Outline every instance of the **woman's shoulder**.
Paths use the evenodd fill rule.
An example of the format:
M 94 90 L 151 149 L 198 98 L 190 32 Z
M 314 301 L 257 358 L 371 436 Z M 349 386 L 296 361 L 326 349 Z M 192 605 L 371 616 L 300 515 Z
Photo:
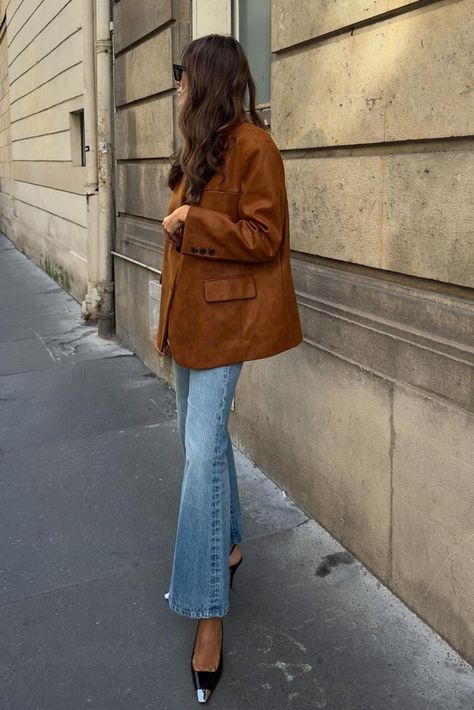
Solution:
M 271 135 L 267 130 L 256 125 L 248 121 L 243 121 L 238 127 L 235 134 L 236 136 L 237 143 L 244 147 L 262 143 L 273 144 L 273 146 L 277 147 Z
M 266 130 L 252 123 L 247 122 L 240 125 L 236 136 L 237 141 L 235 148 L 234 158 L 240 170 L 244 169 L 250 172 L 255 171 L 260 172 L 265 180 L 270 174 L 275 180 L 279 174 L 284 181 L 284 168 L 282 155 L 270 133 Z

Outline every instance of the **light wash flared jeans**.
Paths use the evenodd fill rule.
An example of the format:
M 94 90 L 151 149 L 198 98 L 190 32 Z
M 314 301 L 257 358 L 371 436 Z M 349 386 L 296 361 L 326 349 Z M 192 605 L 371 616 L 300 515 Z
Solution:
M 179 433 L 185 460 L 169 594 L 169 607 L 177 613 L 192 618 L 205 618 L 223 616 L 229 612 L 229 552 L 232 543 L 240 543 L 242 539 L 241 512 L 234 455 L 228 425 L 232 400 L 243 362 L 209 369 L 195 369 L 182 367 L 172 358 L 175 375 L 176 397 Z

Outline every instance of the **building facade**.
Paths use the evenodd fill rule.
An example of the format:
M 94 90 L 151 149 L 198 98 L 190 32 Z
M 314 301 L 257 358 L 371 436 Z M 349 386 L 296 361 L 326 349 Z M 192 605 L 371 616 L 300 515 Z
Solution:
M 1 5 L 2 27 L 0 50 L 2 73 L 2 117 L 4 129 L 2 143 L 2 183 L 0 193 L 2 209 L 2 229 L 16 244 L 76 298 L 81 301 L 87 284 L 87 207 L 85 193 L 86 172 L 81 146 L 81 127 L 84 105 L 83 54 L 80 0 L 46 0 L 42 3 L 31 0 L 3 0 Z
M 79 301 L 85 318 L 99 319 L 100 331 L 107 332 L 113 319 L 112 257 L 110 253 L 113 235 L 112 190 L 112 97 L 111 8 L 108 2 L 91 0 L 0 0 L 1 129 L 0 182 L 1 228 L 14 243 Z
M 284 158 L 290 206 L 293 272 L 305 339 L 299 347 L 270 359 L 245 363 L 237 388 L 231 426 L 234 442 L 384 583 L 470 661 L 474 661 L 474 351 L 474 8 L 471 0 L 375 0 L 369 4 L 360 0 L 118 0 L 113 3 L 113 36 L 115 203 L 102 201 L 103 222 L 93 220 L 89 193 L 108 189 L 108 157 L 101 186 L 100 151 L 107 151 L 107 127 L 97 120 L 98 188 L 90 191 L 91 151 L 85 151 L 85 165 L 77 165 L 74 116 L 85 109 L 83 148 L 90 147 L 86 55 L 88 44 L 80 27 L 87 2 L 12 0 L 1 3 L 3 23 L 0 38 L 1 104 L 1 229 L 40 264 L 48 255 L 51 273 L 81 302 L 91 302 L 94 289 L 114 289 L 116 334 L 165 380 L 174 384 L 169 360 L 161 358 L 153 347 L 163 243 L 161 225 L 170 195 L 166 183 L 170 156 L 179 145 L 176 94 L 170 66 L 187 40 L 212 32 L 235 34 L 248 53 L 257 82 L 259 108 Z M 74 18 L 61 24 L 62 44 L 46 9 L 60 6 Z M 106 37 L 95 34 L 95 48 L 107 53 Z M 98 117 L 108 100 L 96 87 Z M 107 216 L 113 206 L 115 237 L 112 245 Z M 61 70 L 70 80 L 55 81 Z M 99 258 L 93 249 L 100 238 Z

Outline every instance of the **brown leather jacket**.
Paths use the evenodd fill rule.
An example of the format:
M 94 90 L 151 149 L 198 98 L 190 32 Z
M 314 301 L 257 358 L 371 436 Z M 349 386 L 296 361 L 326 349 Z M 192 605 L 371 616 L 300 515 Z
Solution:
M 234 128 L 235 144 L 225 157 L 224 175 L 216 173 L 205 186 L 199 204 L 191 206 L 187 214 L 180 252 L 169 240 L 165 240 L 162 276 L 162 289 L 159 322 L 154 338 L 154 346 L 162 354 L 167 343 L 176 362 L 184 367 L 203 369 L 272 356 L 298 345 L 303 338 L 290 265 L 290 242 L 288 208 L 283 161 L 271 136 L 263 129 L 243 120 Z M 173 192 L 168 208 L 168 215 L 182 203 L 184 183 L 183 179 Z

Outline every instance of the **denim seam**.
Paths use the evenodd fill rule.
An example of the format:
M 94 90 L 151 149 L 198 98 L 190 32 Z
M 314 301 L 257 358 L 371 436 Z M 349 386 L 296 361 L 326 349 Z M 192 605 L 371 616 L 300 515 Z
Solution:
M 234 543 L 234 538 L 238 536 L 238 531 L 233 524 L 235 517 L 235 510 L 232 504 L 232 497 L 230 494 L 230 540 L 231 544 Z M 227 448 L 232 447 L 232 443 L 231 438 L 229 432 L 227 435 Z M 229 469 L 229 488 L 230 486 L 230 466 L 228 463 Z M 226 455 L 228 462 L 229 460 L 228 451 L 226 451 Z
M 210 608 L 218 607 L 218 602 L 222 585 L 223 570 L 216 569 L 217 565 L 215 561 L 219 559 L 219 538 L 218 525 L 214 525 L 218 520 L 219 511 L 218 506 L 220 480 L 217 472 L 218 450 L 219 442 L 221 439 L 221 430 L 226 400 L 227 386 L 230 375 L 230 365 L 225 368 L 223 383 L 223 394 L 220 407 L 216 429 L 216 436 L 212 469 L 212 487 L 211 508 L 212 512 L 211 521 L 211 563 L 210 586 Z

